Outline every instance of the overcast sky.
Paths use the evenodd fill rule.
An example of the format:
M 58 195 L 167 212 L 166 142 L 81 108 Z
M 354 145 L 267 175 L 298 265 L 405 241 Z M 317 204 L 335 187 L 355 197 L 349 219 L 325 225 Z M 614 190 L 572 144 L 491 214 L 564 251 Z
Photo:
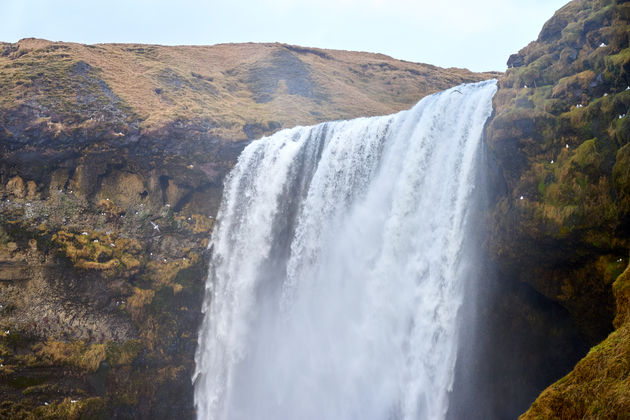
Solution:
M 544 22 L 569 0 L 196 0 L 101 0 L 0 0 L 0 41 L 13 42 L 25 37 L 36 37 L 59 41 L 71 41 L 84 43 L 123 42 L 151 43 L 173 45 L 188 44 L 207 45 L 230 42 L 279 42 L 315 47 L 378 52 L 400 59 L 433 64 L 445 67 L 466 67 L 474 71 L 505 70 L 507 57 L 536 38 Z

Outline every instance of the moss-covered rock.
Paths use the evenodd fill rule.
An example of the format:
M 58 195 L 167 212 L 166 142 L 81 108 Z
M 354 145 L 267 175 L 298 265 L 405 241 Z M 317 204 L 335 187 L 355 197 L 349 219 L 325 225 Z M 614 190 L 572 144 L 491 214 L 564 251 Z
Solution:
M 624 191 L 624 163 L 627 135 L 617 127 L 625 122 L 625 115 L 630 107 L 630 90 L 626 90 L 630 80 L 622 58 L 628 51 L 628 18 L 629 4 L 615 1 L 573 1 L 559 11 L 545 26 L 538 40 L 519 52 L 499 84 L 499 90 L 494 100 L 496 114 L 488 128 L 488 142 L 501 167 L 509 193 L 501 198 L 494 215 L 496 225 L 492 245 L 504 272 L 530 284 L 547 297 L 560 303 L 569 310 L 592 344 L 609 334 L 614 311 L 611 286 L 615 278 L 606 266 L 621 257 L 625 260 L 630 245 L 626 217 L 629 210 Z M 519 270 L 528 261 L 538 261 L 534 270 Z
M 616 299 L 617 313 L 615 320 L 615 330 L 599 344 L 593 347 L 590 351 L 575 367 L 570 373 L 546 389 L 536 400 L 531 407 L 520 419 L 565 419 L 588 418 L 625 418 L 630 411 L 630 265 L 614 282 L 613 288 Z
M 497 161 L 505 191 L 497 195 L 492 217 L 491 249 L 501 278 L 517 280 L 532 287 L 548 300 L 563 307 L 586 340 L 593 348 L 571 373 L 544 391 L 523 418 L 623 418 L 629 412 L 630 388 L 627 379 L 630 368 L 627 362 L 630 343 L 624 314 L 628 310 L 622 292 L 626 277 L 630 244 L 628 185 L 628 122 L 626 114 L 630 108 L 629 36 L 630 2 L 610 0 L 574 0 L 559 10 L 544 26 L 538 39 L 511 57 L 494 99 L 495 115 L 487 129 L 489 149 Z
M 52 242 L 59 247 L 60 251 L 72 261 L 76 268 L 82 269 L 103 271 L 110 275 L 130 275 L 135 274 L 140 266 L 139 255 L 142 248 L 136 239 L 118 238 L 107 233 L 90 231 L 71 233 L 59 231 L 51 237 Z

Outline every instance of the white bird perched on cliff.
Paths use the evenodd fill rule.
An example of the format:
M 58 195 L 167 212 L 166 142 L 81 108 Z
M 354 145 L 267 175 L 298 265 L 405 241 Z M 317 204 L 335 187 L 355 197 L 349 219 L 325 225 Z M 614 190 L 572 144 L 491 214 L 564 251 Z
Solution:
M 554 160 L 551 160 L 550 163 L 553 164 L 554 162 Z
M 568 149 L 569 149 L 569 145 L 567 144 L 565 144 L 565 148 Z
M 600 49 L 602 47 L 606 47 L 607 45 L 603 42 L 599 45 Z
M 524 198 L 525 197 L 521 195 L 520 198 L 520 200 L 523 200 Z
M 150 221 L 150 222 L 153 227 L 153 229 L 158 231 L 159 233 L 160 231 L 159 226 L 155 223 L 152 221 Z

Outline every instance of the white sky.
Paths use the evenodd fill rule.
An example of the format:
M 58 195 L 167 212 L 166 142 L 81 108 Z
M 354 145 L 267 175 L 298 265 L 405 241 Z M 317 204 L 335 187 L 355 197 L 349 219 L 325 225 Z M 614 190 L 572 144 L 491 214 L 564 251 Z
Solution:
M 379 52 L 395 58 L 447 67 L 466 67 L 474 71 L 505 70 L 507 57 L 536 38 L 545 21 L 569 0 L 297 0 L 100 0 L 0 0 L 0 41 L 13 42 L 25 37 L 36 37 L 59 41 L 71 41 L 85 43 L 116 42 L 130 42 L 174 45 L 189 44 L 207 45 L 230 42 L 279 42 L 314 47 Z

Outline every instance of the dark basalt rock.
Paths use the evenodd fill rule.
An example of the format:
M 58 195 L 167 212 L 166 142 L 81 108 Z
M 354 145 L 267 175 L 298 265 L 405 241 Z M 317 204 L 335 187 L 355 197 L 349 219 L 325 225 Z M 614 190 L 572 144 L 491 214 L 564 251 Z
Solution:
M 524 64 L 524 57 L 517 54 L 511 54 L 507 62 L 507 64 L 508 68 L 519 67 L 523 66 Z

